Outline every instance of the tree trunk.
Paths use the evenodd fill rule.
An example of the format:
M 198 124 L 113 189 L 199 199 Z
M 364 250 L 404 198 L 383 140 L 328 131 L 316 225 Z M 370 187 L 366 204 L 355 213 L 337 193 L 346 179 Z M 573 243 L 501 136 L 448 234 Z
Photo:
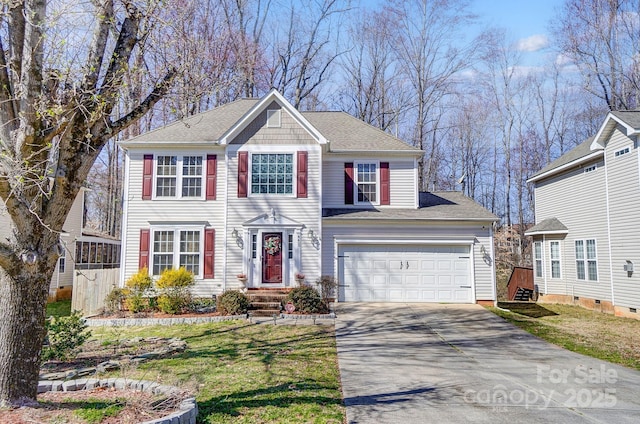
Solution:
M 0 346 L 0 363 L 4 369 L 0 376 L 0 406 L 17 405 L 36 399 L 40 365 L 40 355 L 45 335 L 45 317 L 46 305 L 51 275 L 47 268 L 54 269 L 46 264 L 53 254 L 48 254 L 46 260 L 38 260 L 35 265 L 26 265 L 19 271 L 19 275 L 11 276 L 0 266 L 0 308 L 3 312 L 0 322 L 0 338 L 3 342 Z

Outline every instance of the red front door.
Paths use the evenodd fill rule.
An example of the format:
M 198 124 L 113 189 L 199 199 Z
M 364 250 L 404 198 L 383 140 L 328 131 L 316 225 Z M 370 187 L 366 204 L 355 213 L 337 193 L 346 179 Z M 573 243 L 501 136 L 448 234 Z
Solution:
M 282 233 L 264 233 L 262 243 L 263 252 L 262 273 L 262 283 L 282 283 Z

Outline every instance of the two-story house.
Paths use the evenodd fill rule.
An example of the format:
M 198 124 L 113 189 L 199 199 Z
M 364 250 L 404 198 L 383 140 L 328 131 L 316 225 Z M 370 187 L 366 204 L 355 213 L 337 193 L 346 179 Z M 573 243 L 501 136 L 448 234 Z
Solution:
M 121 282 L 145 266 L 154 277 L 164 269 L 184 266 L 195 274 L 197 281 L 193 293 L 197 296 L 208 296 L 241 287 L 240 275 L 248 288 L 294 288 L 301 273 L 310 284 L 323 275 L 336 276 L 340 282 L 339 301 L 438 302 L 494 302 L 495 296 L 492 225 L 498 218 L 459 192 L 419 193 L 417 185 L 417 161 L 423 152 L 343 112 L 299 112 L 274 89 L 261 98 L 236 101 L 120 143 L 126 156 L 122 243 L 123 247 Z
M 637 310 L 640 306 L 640 221 L 640 150 L 638 145 L 640 130 L 640 111 L 610 112 L 596 135 L 555 160 L 528 179 L 534 184 L 536 225 L 525 233 L 533 237 L 533 257 L 534 279 L 540 293 L 539 301 L 575 303 L 591 308 L 637 318 Z

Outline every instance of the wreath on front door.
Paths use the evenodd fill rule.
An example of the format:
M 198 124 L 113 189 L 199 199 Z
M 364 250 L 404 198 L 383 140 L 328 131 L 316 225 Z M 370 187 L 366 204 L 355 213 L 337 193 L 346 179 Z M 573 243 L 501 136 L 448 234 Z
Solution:
M 265 247 L 264 245 L 265 250 L 268 254 L 273 255 L 277 253 L 281 250 L 281 242 L 280 237 L 276 236 L 272 236 L 274 237 L 270 237 L 265 240 Z

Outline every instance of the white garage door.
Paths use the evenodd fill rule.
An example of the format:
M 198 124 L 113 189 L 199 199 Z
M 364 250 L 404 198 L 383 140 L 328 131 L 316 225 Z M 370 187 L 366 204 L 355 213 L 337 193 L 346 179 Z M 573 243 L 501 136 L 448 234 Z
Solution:
M 470 268 L 469 246 L 388 246 L 366 245 L 342 245 L 339 250 L 340 279 L 341 283 L 339 301 L 376 302 L 442 302 L 469 303 L 473 301 Z

